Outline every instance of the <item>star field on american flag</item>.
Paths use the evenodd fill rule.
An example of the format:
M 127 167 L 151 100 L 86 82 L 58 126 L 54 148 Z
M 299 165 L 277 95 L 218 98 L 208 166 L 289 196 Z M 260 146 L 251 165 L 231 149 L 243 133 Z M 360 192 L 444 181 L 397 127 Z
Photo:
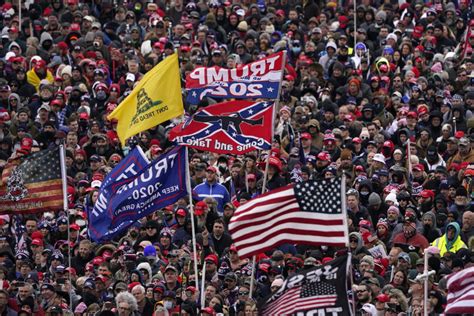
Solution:
M 326 282 L 308 282 L 302 286 L 301 290 L 300 297 L 303 298 L 321 295 L 337 295 L 335 286 Z
M 329 180 L 317 181 L 311 180 L 295 184 L 294 189 L 296 198 L 302 211 L 322 213 L 332 213 L 334 214 L 342 212 L 341 189 L 340 181 L 336 181 L 336 179 L 327 179 Z
M 34 154 L 27 158 L 21 165 L 17 167 L 22 174 L 25 183 L 34 183 L 56 179 L 61 178 L 60 159 L 57 151 L 44 150 Z

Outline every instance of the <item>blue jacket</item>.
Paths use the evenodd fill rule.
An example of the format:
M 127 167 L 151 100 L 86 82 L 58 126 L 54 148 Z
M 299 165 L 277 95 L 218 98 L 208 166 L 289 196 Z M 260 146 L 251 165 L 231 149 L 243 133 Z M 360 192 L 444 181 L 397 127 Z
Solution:
M 230 202 L 230 197 L 229 193 L 226 188 L 226 187 L 218 183 L 215 183 L 211 185 L 206 181 L 193 188 L 198 197 L 198 200 L 202 200 L 206 198 L 206 197 L 210 197 L 214 198 L 217 202 L 217 210 L 221 215 L 223 212 L 223 208 L 226 203 Z

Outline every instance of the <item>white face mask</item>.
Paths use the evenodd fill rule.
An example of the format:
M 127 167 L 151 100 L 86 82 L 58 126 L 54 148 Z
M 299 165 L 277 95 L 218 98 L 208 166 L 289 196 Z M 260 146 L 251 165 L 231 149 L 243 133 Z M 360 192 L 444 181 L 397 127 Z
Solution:
M 171 301 L 164 301 L 164 307 L 169 310 L 173 308 L 173 302 Z

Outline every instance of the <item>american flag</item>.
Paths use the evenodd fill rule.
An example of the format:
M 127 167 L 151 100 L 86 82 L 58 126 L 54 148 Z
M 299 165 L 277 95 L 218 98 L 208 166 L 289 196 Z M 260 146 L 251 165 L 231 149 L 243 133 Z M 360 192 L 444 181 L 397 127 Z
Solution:
M 0 213 L 30 213 L 61 209 L 63 206 L 62 181 L 60 163 L 59 147 L 52 149 L 44 150 L 21 159 L 17 159 L 6 167 L 2 175 L 2 185 L 0 188 Z
M 303 286 L 292 288 L 274 302 L 270 308 L 266 309 L 263 313 L 265 315 L 289 315 L 293 313 L 297 310 L 302 310 L 310 308 L 328 307 L 334 305 L 337 299 L 336 288 L 328 283 L 322 282 L 320 283 L 310 283 Z
M 269 250 L 284 243 L 290 243 L 314 245 L 339 246 L 345 246 L 348 242 L 347 226 L 345 222 L 345 210 L 343 210 L 342 195 L 344 185 L 341 178 L 312 180 L 289 185 L 269 192 L 258 197 L 238 208 L 230 222 L 229 229 L 239 254 L 241 258 L 249 257 Z
M 474 314 L 474 267 L 470 267 L 470 268 L 463 270 L 452 275 L 448 277 L 447 286 L 448 289 L 447 304 L 445 311 L 445 314 Z
M 338 312 L 338 315 L 350 315 L 347 297 L 347 269 L 348 257 L 344 256 L 335 259 L 325 265 L 313 268 L 292 276 L 285 282 L 279 291 L 266 300 L 264 304 L 260 309 L 262 315 L 291 315 L 299 312 L 318 309 L 332 308 L 333 310 Z M 319 313 L 312 313 L 315 315 Z

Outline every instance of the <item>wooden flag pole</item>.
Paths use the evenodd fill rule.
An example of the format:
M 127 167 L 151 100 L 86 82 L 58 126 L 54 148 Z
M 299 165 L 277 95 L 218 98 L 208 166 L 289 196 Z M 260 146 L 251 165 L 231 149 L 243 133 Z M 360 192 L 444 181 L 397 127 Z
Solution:
M 198 259 L 196 243 L 196 234 L 194 216 L 194 207 L 192 201 L 192 193 L 190 175 L 189 166 L 189 162 L 188 149 L 189 148 L 185 147 L 185 158 L 186 182 L 186 186 L 189 196 L 189 207 L 191 220 L 192 234 L 192 244 L 194 256 L 193 260 L 194 264 L 195 278 L 196 288 L 199 289 L 199 282 L 198 265 L 197 261 Z M 202 296 L 205 293 L 201 293 Z

